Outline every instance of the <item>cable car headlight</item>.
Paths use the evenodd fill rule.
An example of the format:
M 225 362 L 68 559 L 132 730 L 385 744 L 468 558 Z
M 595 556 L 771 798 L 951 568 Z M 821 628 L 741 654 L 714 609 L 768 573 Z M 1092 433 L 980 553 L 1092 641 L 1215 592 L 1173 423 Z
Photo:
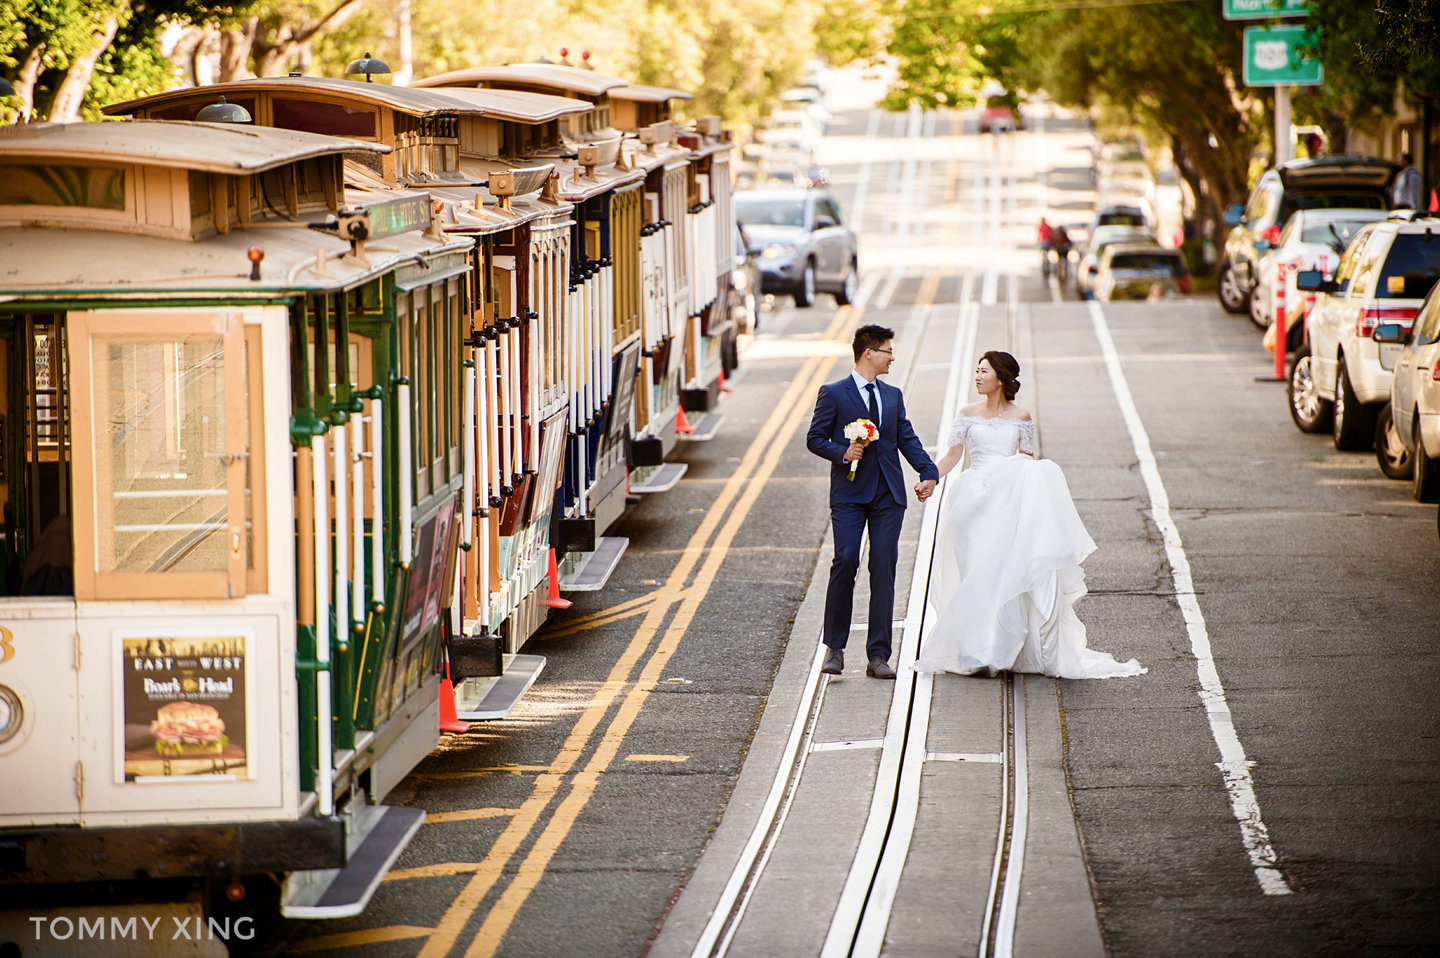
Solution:
M 23 706 L 17 694 L 8 687 L 0 685 L 0 745 L 8 741 L 20 732 L 23 721 Z
M 768 259 L 788 259 L 795 255 L 797 248 L 796 244 L 786 243 L 776 243 L 765 246 L 762 255 Z

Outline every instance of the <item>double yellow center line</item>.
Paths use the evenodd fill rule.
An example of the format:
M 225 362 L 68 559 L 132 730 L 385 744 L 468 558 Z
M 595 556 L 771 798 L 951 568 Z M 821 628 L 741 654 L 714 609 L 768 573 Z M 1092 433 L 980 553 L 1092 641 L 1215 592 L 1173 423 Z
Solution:
M 519 911 L 593 795 L 602 774 L 614 762 L 625 737 L 689 629 L 702 600 L 708 593 L 733 541 L 811 407 L 810 402 L 834 364 L 833 357 L 809 357 L 761 429 L 678 558 L 674 569 L 657 592 L 597 615 L 593 623 L 626 617 L 645 607 L 645 617 L 597 693 L 591 698 L 554 760 L 537 778 L 531 793 L 517 809 L 493 847 L 440 919 L 420 953 L 420 958 L 445 958 L 551 804 L 568 775 L 572 784 L 517 868 L 515 876 L 488 913 L 465 953 L 466 958 L 487 958 L 495 953 Z M 846 340 L 862 310 L 844 307 L 838 309 L 823 337 Z M 602 731 L 600 725 L 618 698 L 621 704 Z M 594 751 L 578 772 L 574 770 L 594 741 Z M 632 685 L 631 677 L 638 665 L 642 670 Z

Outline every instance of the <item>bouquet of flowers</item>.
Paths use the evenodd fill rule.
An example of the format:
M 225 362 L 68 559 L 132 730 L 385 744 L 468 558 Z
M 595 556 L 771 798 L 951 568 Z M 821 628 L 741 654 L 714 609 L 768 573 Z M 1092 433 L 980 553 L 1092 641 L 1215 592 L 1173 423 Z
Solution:
M 859 419 L 845 426 L 843 435 L 852 442 L 865 446 L 871 441 L 878 438 L 879 432 L 874 423 L 867 419 Z M 851 462 L 848 479 L 853 482 L 858 465 L 858 459 Z

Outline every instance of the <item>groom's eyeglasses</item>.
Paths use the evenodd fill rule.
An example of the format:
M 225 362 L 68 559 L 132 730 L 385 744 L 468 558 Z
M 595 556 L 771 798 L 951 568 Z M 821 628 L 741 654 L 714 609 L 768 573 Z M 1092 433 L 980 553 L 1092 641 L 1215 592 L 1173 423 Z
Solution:
M 893 349 L 878 349 L 872 348 L 872 351 L 876 352 L 889 354 L 893 357 Z

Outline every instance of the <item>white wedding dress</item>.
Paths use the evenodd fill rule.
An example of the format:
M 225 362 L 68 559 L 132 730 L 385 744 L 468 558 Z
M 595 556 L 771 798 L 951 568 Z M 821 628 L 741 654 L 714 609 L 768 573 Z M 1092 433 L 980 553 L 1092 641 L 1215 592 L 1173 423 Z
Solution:
M 948 445 L 968 447 L 969 468 L 950 474 L 942 499 L 926 612 L 916 670 L 970 674 L 1005 670 L 1077 679 L 1137 675 L 1145 671 L 1136 660 L 1117 662 L 1112 656 L 1086 648 L 1086 628 L 1073 611 L 1073 605 L 1086 591 L 1080 563 L 1096 548 L 1074 507 L 1063 472 L 1052 462 L 1018 454 L 1034 450 L 1034 423 L 1012 419 L 960 416 L 955 422 Z

